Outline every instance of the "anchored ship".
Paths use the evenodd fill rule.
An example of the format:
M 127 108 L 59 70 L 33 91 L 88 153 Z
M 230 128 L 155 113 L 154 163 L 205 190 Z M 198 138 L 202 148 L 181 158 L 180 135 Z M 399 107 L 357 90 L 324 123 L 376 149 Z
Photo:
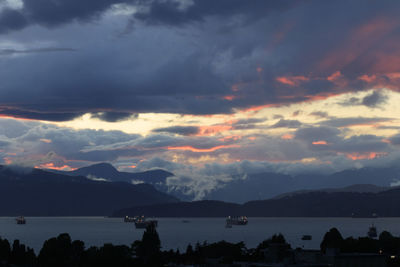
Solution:
M 246 225 L 248 222 L 248 218 L 245 216 L 229 216 L 226 220 L 226 225 Z
M 155 227 L 159 226 L 158 225 L 158 221 L 153 219 L 151 220 L 150 220 L 143 216 L 139 216 L 141 217 L 134 217 L 136 218 L 134 222 L 137 229 L 141 229 L 145 228 L 149 225 L 153 225 Z
M 17 225 L 18 224 L 26 224 L 26 220 L 25 220 L 24 216 L 20 216 L 16 218 Z

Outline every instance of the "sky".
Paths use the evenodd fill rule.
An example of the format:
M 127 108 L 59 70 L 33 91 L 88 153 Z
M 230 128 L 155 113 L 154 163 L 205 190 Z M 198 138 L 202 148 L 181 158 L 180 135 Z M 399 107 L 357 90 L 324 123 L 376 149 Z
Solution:
M 0 0 L 0 164 L 69 170 L 101 162 L 109 162 L 122 171 L 139 171 L 160 168 L 174 172 L 176 183 L 193 183 L 200 187 L 211 188 L 219 182 L 253 173 L 274 172 L 293 174 L 312 172 L 329 173 L 351 168 L 392 166 L 400 159 L 400 32 L 400 1 L 377 1 L 359 0 L 349 1 L 181 0 Z

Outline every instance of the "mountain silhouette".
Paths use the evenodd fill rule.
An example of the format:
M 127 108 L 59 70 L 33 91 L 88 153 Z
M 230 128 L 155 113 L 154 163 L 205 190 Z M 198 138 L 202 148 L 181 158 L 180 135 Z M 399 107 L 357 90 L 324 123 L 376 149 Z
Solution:
M 146 184 L 141 184 L 135 185 L 122 182 L 113 182 L 94 181 L 82 176 L 69 176 L 37 169 L 30 169 L 12 168 L 0 166 L 0 216 L 14 216 L 18 215 L 33 216 L 106 216 L 111 214 L 114 210 L 129 206 L 142 205 L 147 205 L 159 203 L 177 202 L 177 199 L 164 193 L 157 191 L 153 186 Z
M 219 201 L 206 201 L 186 202 L 159 204 L 147 206 L 138 206 L 115 211 L 113 215 L 117 217 L 127 215 L 143 214 L 161 217 L 222 217 L 240 215 L 244 215 L 254 217 L 352 217 L 371 217 L 374 213 L 381 217 L 400 217 L 400 210 L 397 205 L 400 201 L 400 188 L 395 188 L 375 193 L 367 192 L 332 192 L 316 191 L 294 194 L 272 199 L 252 201 L 242 204 L 238 204 Z

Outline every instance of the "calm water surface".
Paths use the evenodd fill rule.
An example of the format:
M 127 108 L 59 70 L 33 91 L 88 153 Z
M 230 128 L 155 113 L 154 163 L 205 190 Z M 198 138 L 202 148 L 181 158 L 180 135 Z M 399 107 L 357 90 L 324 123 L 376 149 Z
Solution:
M 230 228 L 225 228 L 225 218 L 158 218 L 158 231 L 163 249 L 176 249 L 185 250 L 189 242 L 193 245 L 197 242 L 213 242 L 224 240 L 231 242 L 237 242 L 244 241 L 248 248 L 255 247 L 262 241 L 277 233 L 282 233 L 286 239 L 293 247 L 318 248 L 324 234 L 332 227 L 337 227 L 344 237 L 352 236 L 354 237 L 365 236 L 369 226 L 373 223 L 377 226 L 379 232 L 386 230 L 397 236 L 400 236 L 400 218 L 378 218 L 374 219 L 356 218 L 250 218 L 247 226 L 234 226 Z M 88 217 L 27 217 L 27 225 L 17 225 L 14 217 L 0 217 L 0 236 L 9 240 L 19 239 L 23 243 L 33 248 L 38 253 L 44 241 L 61 233 L 69 233 L 73 240 L 78 239 L 84 241 L 86 246 L 100 246 L 106 243 L 130 245 L 134 240 L 141 239 L 144 229 L 135 229 L 134 223 L 124 223 L 122 219 L 118 218 Z M 302 241 L 301 237 L 305 234 L 312 235 L 313 239 L 309 241 Z M 190 221 L 185 223 L 184 220 Z

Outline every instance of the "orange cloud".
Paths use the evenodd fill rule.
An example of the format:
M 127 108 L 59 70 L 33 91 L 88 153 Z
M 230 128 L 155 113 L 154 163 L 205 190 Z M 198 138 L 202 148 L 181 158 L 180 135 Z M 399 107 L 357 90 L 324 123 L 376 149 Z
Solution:
M 326 141 L 322 140 L 318 141 L 315 141 L 311 143 L 314 145 L 328 145 L 328 143 Z
M 231 101 L 237 98 L 237 96 L 231 95 L 228 95 L 221 97 L 226 100 Z
M 356 152 L 352 153 L 348 153 L 347 152 L 346 157 L 352 160 L 357 160 L 370 159 L 374 159 L 378 157 L 387 155 L 387 153 L 385 152 L 373 152 L 361 153 Z
M 169 150 L 182 150 L 196 152 L 204 153 L 209 152 L 213 152 L 217 150 L 228 148 L 234 148 L 241 147 L 238 145 L 219 145 L 221 146 L 217 146 L 209 148 L 197 148 L 190 146 L 180 146 L 174 147 L 170 146 L 166 148 Z
M 368 83 L 371 83 L 375 81 L 377 77 L 375 76 L 377 75 L 373 75 L 369 76 L 366 74 L 363 75 L 359 77 L 358 78 L 358 79 Z
M 41 164 L 37 166 L 34 167 L 37 168 L 44 169 L 61 170 L 66 170 L 70 171 L 72 170 L 76 170 L 76 168 L 73 168 L 67 165 L 59 166 L 55 166 L 54 163 L 44 163 L 42 164 Z
M 400 72 L 391 72 L 393 73 L 388 73 L 384 75 L 391 79 L 399 79 L 400 77 Z
M 280 138 L 284 140 L 290 140 L 294 138 L 294 135 L 292 134 L 285 134 L 280 137 Z
M 329 76 L 328 75 L 327 80 L 332 82 L 336 80 L 342 76 L 342 75 L 340 71 L 337 71 L 335 72 Z
M 303 76 L 290 76 L 284 77 L 286 76 L 280 76 L 282 77 L 277 77 L 276 80 L 281 83 L 286 85 L 293 86 L 298 86 L 300 83 L 305 82 L 311 80 L 307 77 Z
M 0 114 L 0 118 L 11 119 L 17 120 L 30 121 L 36 121 L 38 120 L 29 119 L 17 116 L 12 116 L 8 115 Z
M 13 163 L 12 159 L 8 157 L 4 157 L 3 159 L 7 166 L 8 165 L 9 165 Z

